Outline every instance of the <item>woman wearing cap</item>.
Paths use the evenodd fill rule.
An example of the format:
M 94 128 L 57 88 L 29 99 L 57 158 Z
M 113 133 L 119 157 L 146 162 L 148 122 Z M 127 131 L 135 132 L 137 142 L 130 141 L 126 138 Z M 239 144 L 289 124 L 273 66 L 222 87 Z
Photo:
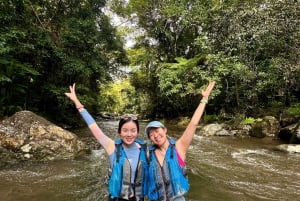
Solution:
M 110 173 L 108 182 L 109 200 L 112 201 L 116 200 L 121 201 L 142 201 L 147 193 L 147 180 L 148 168 L 145 142 L 137 138 L 139 131 L 139 124 L 137 118 L 129 116 L 122 118 L 119 122 L 118 132 L 121 139 L 113 140 L 104 134 L 97 124 L 92 116 L 88 112 L 77 98 L 75 90 L 75 82 L 70 88 L 70 92 L 64 94 L 72 100 L 78 110 L 88 126 L 91 132 L 103 147 L 109 156 L 110 162 Z
M 201 118 L 210 94 L 216 82 L 210 82 L 205 91 L 202 91 L 202 99 L 199 104 L 192 117 L 191 120 L 180 138 L 176 141 L 167 137 L 167 129 L 160 121 L 151 121 L 146 127 L 145 132 L 154 145 L 149 148 L 150 161 L 149 168 L 149 175 L 148 198 L 152 201 L 185 201 L 184 195 L 189 191 L 189 183 L 186 174 L 186 168 L 185 164 L 186 154 L 189 146 L 195 133 L 198 124 Z

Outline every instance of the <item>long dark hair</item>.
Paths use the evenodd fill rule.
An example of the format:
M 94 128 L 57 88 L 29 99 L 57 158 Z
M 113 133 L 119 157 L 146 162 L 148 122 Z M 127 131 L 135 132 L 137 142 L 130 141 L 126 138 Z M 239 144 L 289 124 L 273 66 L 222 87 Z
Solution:
M 123 118 L 122 116 L 119 122 L 118 131 L 119 135 L 121 133 L 121 129 L 124 124 L 131 121 L 135 123 L 137 128 L 137 132 L 139 133 L 139 124 L 138 120 L 136 116 L 124 116 Z

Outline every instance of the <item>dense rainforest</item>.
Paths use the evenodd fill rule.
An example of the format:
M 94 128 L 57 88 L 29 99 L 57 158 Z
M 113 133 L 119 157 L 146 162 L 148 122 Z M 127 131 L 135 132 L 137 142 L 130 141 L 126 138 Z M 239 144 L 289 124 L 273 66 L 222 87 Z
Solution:
M 30 110 L 47 117 L 54 122 L 75 125 L 79 117 L 74 107 L 64 94 L 72 83 L 76 83 L 78 97 L 89 111 L 95 115 L 105 112 L 118 114 L 127 113 L 139 114 L 142 118 L 173 118 L 191 115 L 200 100 L 202 87 L 210 80 L 215 80 L 217 84 L 208 105 L 207 113 L 220 117 L 229 118 L 238 114 L 245 116 L 254 116 L 265 110 L 277 108 L 291 108 L 300 114 L 300 2 L 296 0 L 232 0 L 226 1 L 206 0 L 53 0 L 7 0 L 0 3 L 0 120 L 20 110 Z M 117 24 L 114 15 L 121 19 Z M 132 45 L 125 46 L 129 39 Z

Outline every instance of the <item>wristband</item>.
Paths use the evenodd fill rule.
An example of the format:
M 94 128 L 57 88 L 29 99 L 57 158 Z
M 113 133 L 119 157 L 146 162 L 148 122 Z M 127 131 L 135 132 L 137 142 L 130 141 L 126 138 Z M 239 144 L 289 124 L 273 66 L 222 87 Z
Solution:
M 203 98 L 202 98 L 200 102 L 201 103 L 207 104 L 208 102 L 208 100 Z
M 88 126 L 94 123 L 95 123 L 95 122 L 94 118 L 90 115 L 86 109 L 83 109 L 80 113 L 82 117 Z
M 75 108 L 78 109 L 78 110 L 84 108 L 84 105 L 81 105 Z

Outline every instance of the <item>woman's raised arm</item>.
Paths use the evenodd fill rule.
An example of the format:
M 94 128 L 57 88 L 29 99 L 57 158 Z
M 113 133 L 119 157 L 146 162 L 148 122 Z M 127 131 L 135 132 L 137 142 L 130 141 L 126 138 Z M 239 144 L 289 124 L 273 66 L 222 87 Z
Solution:
M 91 116 L 81 103 L 77 97 L 75 89 L 75 82 L 73 85 L 68 88 L 70 88 L 70 92 L 65 93 L 65 94 L 74 104 L 87 124 L 90 130 L 95 137 L 100 143 L 109 155 L 112 154 L 115 148 L 115 144 L 113 140 L 104 134 L 97 124 L 93 117 Z
M 209 83 L 207 87 L 203 92 L 202 90 L 202 98 L 191 119 L 189 123 L 181 137 L 176 141 L 176 148 L 179 154 L 182 158 L 185 161 L 186 153 L 191 142 L 196 131 L 196 129 L 199 123 L 202 116 L 210 94 L 215 85 L 215 81 L 213 81 Z

